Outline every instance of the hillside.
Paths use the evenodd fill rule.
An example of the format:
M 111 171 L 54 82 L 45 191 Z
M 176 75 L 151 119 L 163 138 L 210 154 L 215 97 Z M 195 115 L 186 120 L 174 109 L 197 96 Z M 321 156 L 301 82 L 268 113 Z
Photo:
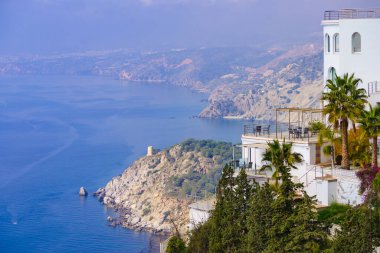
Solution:
M 131 82 L 138 82 L 165 83 L 188 88 L 209 94 L 208 104 L 199 115 L 200 117 L 211 118 L 229 117 L 240 118 L 274 119 L 273 108 L 277 107 L 298 106 L 319 106 L 319 95 L 322 90 L 322 66 L 323 62 L 322 51 L 319 47 L 313 44 L 309 44 L 289 50 L 247 47 L 186 49 L 157 52 L 135 52 L 124 50 L 58 55 L 46 57 L 0 57 L 0 74 L 67 75 L 82 75 L 103 76 Z
M 112 179 L 104 188 L 100 188 L 96 194 L 104 204 L 118 211 L 121 217 L 120 222 L 124 227 L 147 230 L 159 233 L 167 233 L 172 229 L 173 223 L 184 233 L 189 222 L 188 205 L 194 200 L 193 195 L 201 196 L 213 194 L 215 190 L 215 186 L 220 176 L 222 168 L 226 162 L 232 159 L 232 147 L 230 143 L 211 141 L 201 141 L 190 139 L 158 153 L 152 156 L 144 156 L 137 160 L 120 175 Z
M 322 77 L 322 64 L 323 60 L 321 52 L 313 45 L 308 45 L 301 48 L 287 52 L 257 69 L 247 68 L 239 76 L 235 74 L 231 74 L 223 76 L 224 82 L 211 92 L 209 99 L 209 104 L 200 114 L 201 117 L 213 118 L 218 117 L 253 118 L 265 120 L 274 119 L 274 108 L 281 107 L 316 107 L 320 106 L 319 101 L 323 86 L 321 83 Z

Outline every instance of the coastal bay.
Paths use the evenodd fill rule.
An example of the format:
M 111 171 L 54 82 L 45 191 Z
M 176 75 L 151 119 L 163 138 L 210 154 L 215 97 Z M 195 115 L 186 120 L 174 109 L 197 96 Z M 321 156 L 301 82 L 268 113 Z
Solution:
M 77 191 L 84 185 L 90 194 L 106 184 L 111 178 L 120 173 L 137 158 L 145 154 L 148 144 L 156 148 L 163 149 L 188 138 L 211 139 L 238 142 L 243 123 L 239 121 L 200 119 L 196 117 L 204 106 L 205 95 L 184 88 L 161 85 L 138 83 L 129 83 L 118 80 L 97 77 L 37 76 L 21 76 L 1 76 L 0 81 L 0 147 L 2 154 L 0 158 L 0 176 L 2 180 L 0 202 L 0 251 L 9 252 L 47 252 L 68 249 L 74 252 L 120 252 L 149 252 L 151 241 L 157 240 L 149 233 L 107 226 L 107 216 L 113 215 L 113 210 L 105 208 L 94 197 L 80 198 Z

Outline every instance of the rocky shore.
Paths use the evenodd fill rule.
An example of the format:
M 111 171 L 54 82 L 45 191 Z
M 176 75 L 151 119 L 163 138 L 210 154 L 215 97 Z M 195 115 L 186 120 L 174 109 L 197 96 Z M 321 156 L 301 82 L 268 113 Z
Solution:
M 199 182 L 211 174 L 213 178 L 217 177 L 226 161 L 230 158 L 231 144 L 223 142 L 187 140 L 168 149 L 159 152 L 151 156 L 144 156 L 137 160 L 120 175 L 114 178 L 104 187 L 99 189 L 95 194 L 102 203 L 108 207 L 113 208 L 119 215 L 119 219 L 109 219 L 110 225 L 118 225 L 137 230 L 144 230 L 162 234 L 169 234 L 177 228 L 181 233 L 186 233 L 189 220 L 188 206 L 194 199 L 185 196 L 207 190 Z M 215 186 L 215 182 L 206 182 L 210 189 Z

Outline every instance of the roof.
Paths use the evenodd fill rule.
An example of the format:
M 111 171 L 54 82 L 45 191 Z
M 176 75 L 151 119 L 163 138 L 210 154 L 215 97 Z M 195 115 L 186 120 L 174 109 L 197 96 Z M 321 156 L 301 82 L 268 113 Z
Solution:
M 380 8 L 373 8 L 371 9 L 351 9 L 333 10 L 329 10 L 324 12 L 324 20 L 331 20 L 352 19 L 367 19 L 380 18 Z
M 293 112 L 305 112 L 318 113 L 322 113 L 323 111 L 323 109 L 304 108 L 292 107 L 290 108 L 276 108 L 276 111 L 280 111 Z

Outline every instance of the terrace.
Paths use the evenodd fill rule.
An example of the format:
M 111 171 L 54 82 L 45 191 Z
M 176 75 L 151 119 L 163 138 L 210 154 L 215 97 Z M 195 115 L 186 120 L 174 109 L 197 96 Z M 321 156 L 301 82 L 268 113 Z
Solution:
M 380 18 L 380 8 L 375 8 L 373 9 L 349 9 L 335 10 L 325 11 L 324 14 L 324 20 L 331 20 L 352 19 L 367 19 Z
M 300 108 L 276 108 L 276 120 L 274 124 L 250 124 L 244 126 L 243 138 L 270 141 L 275 139 L 279 139 L 291 142 L 306 143 L 317 143 L 318 139 L 318 131 L 314 129 L 310 128 L 310 124 L 315 121 L 323 122 L 322 109 Z M 286 123 L 278 121 L 279 118 L 284 119 L 287 121 Z

